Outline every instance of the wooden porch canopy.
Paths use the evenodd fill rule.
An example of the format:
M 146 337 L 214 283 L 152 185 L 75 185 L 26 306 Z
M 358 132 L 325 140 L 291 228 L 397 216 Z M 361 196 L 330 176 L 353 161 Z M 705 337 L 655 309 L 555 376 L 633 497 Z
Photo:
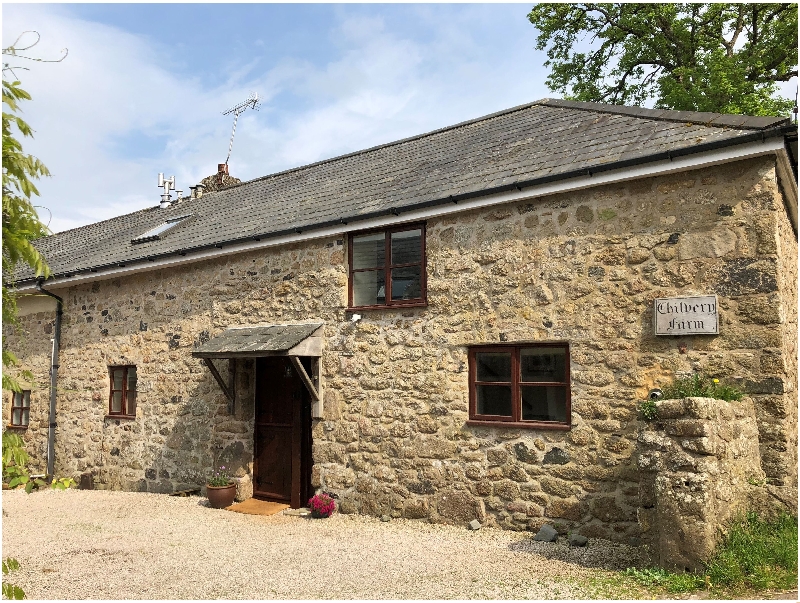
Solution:
M 252 358 L 270 356 L 285 356 L 289 358 L 312 398 L 312 416 L 322 417 L 322 401 L 319 374 L 319 364 L 318 360 L 322 353 L 322 324 L 317 323 L 310 324 L 247 326 L 230 328 L 192 351 L 192 356 L 203 360 L 229 400 L 232 413 L 235 398 L 233 370 L 230 371 L 231 377 L 230 382 L 226 384 L 213 363 L 213 359 L 221 359 Z M 309 376 L 298 357 L 312 357 L 312 375 Z

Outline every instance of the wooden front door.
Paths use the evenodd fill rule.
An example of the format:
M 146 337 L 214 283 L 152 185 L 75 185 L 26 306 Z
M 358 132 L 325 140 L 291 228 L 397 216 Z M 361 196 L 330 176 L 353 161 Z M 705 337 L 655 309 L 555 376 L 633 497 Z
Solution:
M 293 509 L 304 505 L 310 495 L 311 435 L 310 398 L 300 378 L 288 358 L 284 357 L 256 358 L 255 416 L 254 435 L 254 497 L 289 503 Z

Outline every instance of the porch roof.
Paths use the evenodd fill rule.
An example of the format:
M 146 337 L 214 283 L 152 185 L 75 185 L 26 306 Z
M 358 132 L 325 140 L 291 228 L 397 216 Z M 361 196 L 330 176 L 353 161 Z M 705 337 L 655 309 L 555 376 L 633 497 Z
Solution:
M 226 358 L 272 356 L 278 355 L 289 356 L 305 356 L 320 357 L 322 352 L 321 323 L 255 326 L 232 327 L 192 351 L 192 357 L 203 358 Z

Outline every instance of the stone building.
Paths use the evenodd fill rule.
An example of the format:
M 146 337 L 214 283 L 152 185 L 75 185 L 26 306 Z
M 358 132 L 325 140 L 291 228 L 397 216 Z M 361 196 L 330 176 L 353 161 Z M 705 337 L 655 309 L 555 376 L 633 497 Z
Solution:
M 47 463 L 52 339 L 58 339 L 55 436 L 51 457 L 57 475 L 92 475 L 95 487 L 167 493 L 202 485 L 212 467 L 225 465 L 239 478 L 239 499 L 253 495 L 302 505 L 315 489 L 336 494 L 341 512 L 483 523 L 515 529 L 535 529 L 547 522 L 585 534 L 623 541 L 639 538 L 638 402 L 678 375 L 696 372 L 740 384 L 755 407 L 761 467 L 772 485 L 797 487 L 797 129 L 784 119 L 653 110 L 546 99 L 443 129 L 232 186 L 61 233 L 36 242 L 54 272 L 42 288 L 64 299 L 61 325 L 55 324 L 57 302 L 37 289 L 31 273 L 19 273 L 21 325 L 4 335 L 35 378 L 23 396 L 4 395 L 4 422 L 23 432 L 32 457 L 43 471 Z M 654 300 L 710 296 L 719 331 L 655 335 Z

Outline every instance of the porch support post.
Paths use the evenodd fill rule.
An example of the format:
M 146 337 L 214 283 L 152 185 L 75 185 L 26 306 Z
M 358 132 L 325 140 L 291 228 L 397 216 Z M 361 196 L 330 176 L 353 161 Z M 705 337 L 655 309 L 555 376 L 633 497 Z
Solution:
M 206 357 L 203 360 L 228 399 L 230 403 L 229 405 L 229 409 L 233 409 L 234 396 L 233 387 L 229 388 L 227 384 L 224 381 L 211 359 Z

